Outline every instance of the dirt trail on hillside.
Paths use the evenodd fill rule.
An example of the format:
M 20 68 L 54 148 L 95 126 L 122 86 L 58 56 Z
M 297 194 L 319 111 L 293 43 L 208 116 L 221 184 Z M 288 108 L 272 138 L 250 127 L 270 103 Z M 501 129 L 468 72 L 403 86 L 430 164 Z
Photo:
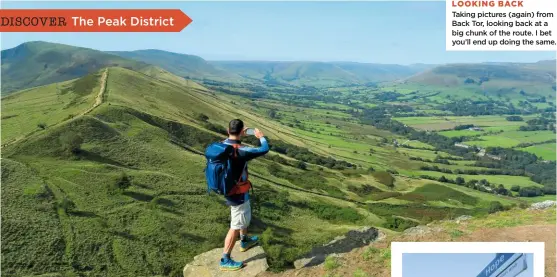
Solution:
M 446 231 L 438 231 L 429 233 L 422 235 L 404 235 L 393 240 L 394 241 L 431 242 L 445 241 L 474 242 L 545 242 L 545 277 L 556 277 L 556 224 L 548 224 L 546 225 L 534 225 L 499 228 L 481 228 L 455 239 L 451 239 L 451 235 Z M 376 259 L 366 260 L 362 257 L 366 248 L 359 248 L 347 254 L 340 260 L 343 266 L 328 276 L 354 276 L 354 272 L 360 269 L 366 272 L 368 276 L 381 277 L 390 277 L 390 258 L 384 261 L 380 261 Z M 316 266 L 318 267 L 290 270 L 280 273 L 264 272 L 257 277 L 324 277 L 328 272 L 321 266 Z M 389 241 L 374 243 L 375 248 L 385 248 L 389 247 Z
M 103 103 L 103 100 L 106 89 L 106 82 L 108 75 L 108 69 L 105 69 L 102 74 L 101 79 L 101 86 L 98 93 L 96 99 L 95 97 L 95 102 L 92 107 L 91 107 L 79 115 L 84 115 L 90 112 Z
M 108 69 L 105 69 L 102 74 L 101 79 L 101 85 L 98 93 L 92 106 L 77 116 L 70 119 L 59 122 L 47 127 L 51 128 L 69 120 L 72 120 L 78 117 L 86 114 L 90 112 L 103 103 L 104 96 L 106 89 L 106 83 L 108 75 Z M 37 130 L 34 131 L 26 135 L 19 137 L 16 139 L 1 146 L 3 148 L 10 145 L 14 144 L 26 138 L 28 138 L 40 132 Z

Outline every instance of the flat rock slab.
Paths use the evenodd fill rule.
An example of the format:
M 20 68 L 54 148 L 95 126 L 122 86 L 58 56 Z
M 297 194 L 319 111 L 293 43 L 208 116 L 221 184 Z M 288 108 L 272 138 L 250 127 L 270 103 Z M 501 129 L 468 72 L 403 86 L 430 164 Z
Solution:
M 220 271 L 219 267 L 220 259 L 222 256 L 223 248 L 217 248 L 194 257 L 194 260 L 186 266 L 183 271 L 185 277 L 254 277 L 260 273 L 267 270 L 268 266 L 265 252 L 261 246 L 254 247 L 245 252 L 239 252 L 239 242 L 236 243 L 231 254 L 232 259 L 236 261 L 243 261 L 247 264 L 245 267 L 237 271 Z
M 371 227 L 365 227 L 358 230 L 352 230 L 345 234 L 346 235 L 336 237 L 333 241 L 321 246 L 313 248 L 310 252 L 294 262 L 295 269 L 314 266 L 322 264 L 328 255 L 343 254 L 352 251 L 353 249 L 362 247 L 368 245 L 379 237 L 379 233 L 378 229 Z

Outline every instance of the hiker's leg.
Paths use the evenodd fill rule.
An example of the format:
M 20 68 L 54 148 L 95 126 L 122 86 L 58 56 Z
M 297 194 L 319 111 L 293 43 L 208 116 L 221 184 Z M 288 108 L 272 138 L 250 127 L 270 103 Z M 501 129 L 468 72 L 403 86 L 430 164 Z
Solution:
M 248 200 L 245 204 L 244 210 L 245 228 L 242 228 L 240 232 L 241 236 L 240 251 L 246 251 L 257 244 L 258 244 L 258 240 L 259 240 L 257 236 L 248 236 L 247 233 L 247 229 L 251 221 L 251 209 L 249 201 Z
M 243 216 L 243 222 L 244 226 L 241 227 L 244 227 L 240 230 L 240 234 L 241 238 L 244 238 L 246 235 L 247 237 L 247 229 L 251 221 L 251 207 L 250 202 L 248 199 L 243 205 L 243 210 L 242 208 Z
M 239 230 L 230 228 L 225 239 L 224 246 L 223 254 L 230 254 L 233 248 L 237 238 Z
M 229 254 L 234 246 L 235 243 L 242 229 L 245 229 L 246 227 L 244 212 L 244 204 L 235 206 L 231 206 L 231 219 L 230 228 L 225 240 L 224 252 Z

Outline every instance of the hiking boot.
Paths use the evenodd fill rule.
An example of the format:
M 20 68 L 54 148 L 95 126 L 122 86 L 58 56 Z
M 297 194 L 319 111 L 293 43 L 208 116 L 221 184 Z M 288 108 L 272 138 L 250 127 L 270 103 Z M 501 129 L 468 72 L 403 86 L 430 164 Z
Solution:
M 242 262 L 237 262 L 231 259 L 227 259 L 227 260 L 221 258 L 220 265 L 219 267 L 221 271 L 235 271 L 241 269 L 244 265 L 244 263 Z
M 256 236 L 252 236 L 250 237 L 246 237 L 246 239 L 241 241 L 240 246 L 240 251 L 243 252 L 247 251 L 248 250 L 259 243 L 258 237 Z

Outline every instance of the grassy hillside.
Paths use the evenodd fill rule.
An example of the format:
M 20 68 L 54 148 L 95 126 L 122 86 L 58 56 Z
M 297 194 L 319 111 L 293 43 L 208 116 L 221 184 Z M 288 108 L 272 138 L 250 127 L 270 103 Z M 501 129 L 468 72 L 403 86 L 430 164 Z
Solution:
M 493 63 L 471 64 L 453 64 L 441 65 L 417 74 L 407 79 L 406 82 L 446 87 L 479 87 L 480 90 L 487 91 L 495 95 L 499 93 L 506 95 L 513 95 L 547 96 L 555 93 L 555 60 L 551 61 L 543 61 L 536 63 Z
M 60 115 L 56 125 L 42 129 L 3 149 L 2 202 L 3 208 L 2 231 L 5 253 L 2 257 L 4 273 L 16 275 L 55 273 L 66 274 L 107 274 L 111 276 L 144 275 L 180 276 L 183 265 L 197 254 L 220 245 L 227 229 L 228 212 L 220 197 L 207 195 L 203 171 L 205 160 L 201 154 L 207 144 L 222 138 L 223 125 L 232 117 L 245 118 L 249 126 L 259 126 L 268 134 L 273 151 L 267 157 L 250 163 L 250 172 L 256 187 L 254 233 L 273 232 L 274 242 L 266 246 L 273 270 L 288 268 L 298 256 L 350 229 L 370 225 L 402 230 L 418 223 L 466 214 L 487 214 L 491 202 L 498 201 L 507 206 L 516 205 L 519 201 L 482 193 L 463 187 L 450 186 L 426 180 L 415 180 L 378 170 L 388 159 L 392 162 L 400 159 L 400 166 L 406 166 L 402 156 L 391 149 L 369 161 L 377 164 L 378 171 L 369 172 L 361 164 L 368 164 L 363 155 L 356 155 L 343 147 L 359 147 L 356 141 L 350 145 L 324 137 L 320 138 L 265 117 L 259 109 L 242 109 L 254 103 L 213 92 L 193 82 L 177 78 L 162 69 L 150 68 L 149 75 L 123 68 L 112 67 L 107 70 L 106 89 L 102 104 L 87 114 L 66 120 Z M 12 113 L 10 103 L 23 105 L 26 96 L 33 98 L 40 91 L 31 90 L 14 94 L 3 112 Z M 96 90 L 98 73 L 67 83 L 67 86 L 89 80 L 89 86 Z M 316 145 L 312 140 L 329 140 L 336 148 Z M 34 122 L 28 120 L 19 122 L 23 128 L 34 128 Z M 338 161 L 344 159 L 358 164 L 347 168 Z M 21 234 L 23 224 L 37 231 Z M 46 243 L 53 246 L 47 251 L 38 246 Z M 27 116 L 37 116 L 45 112 L 39 109 Z M 320 161 L 331 156 L 335 158 L 326 161 L 332 166 Z M 47 95 L 51 86 L 41 87 Z M 307 123 L 317 124 L 314 118 Z M 305 167 L 298 166 L 304 160 Z
M 2 63 L 1 67 L 2 81 L 2 94 L 5 95 L 18 90 L 74 79 L 97 71 L 102 68 L 109 66 L 118 66 L 137 69 L 147 66 L 147 64 L 131 60 L 125 59 L 115 55 L 91 49 L 41 41 L 24 43 L 14 48 L 3 50 L 1 52 Z
M 175 75 L 189 79 L 213 79 L 225 81 L 233 81 L 242 79 L 240 76 L 232 72 L 228 72 L 217 68 L 210 63 L 198 56 L 176 53 L 153 49 L 148 50 L 126 51 L 116 51 L 108 52 L 122 57 L 147 63 L 158 66 L 174 74 Z
M 2 98 L 2 140 L 3 144 L 9 143 L 14 140 L 30 133 L 36 132 L 78 115 L 82 113 L 92 106 L 99 91 L 101 86 L 101 72 L 94 72 L 80 79 L 43 86 L 12 94 Z

